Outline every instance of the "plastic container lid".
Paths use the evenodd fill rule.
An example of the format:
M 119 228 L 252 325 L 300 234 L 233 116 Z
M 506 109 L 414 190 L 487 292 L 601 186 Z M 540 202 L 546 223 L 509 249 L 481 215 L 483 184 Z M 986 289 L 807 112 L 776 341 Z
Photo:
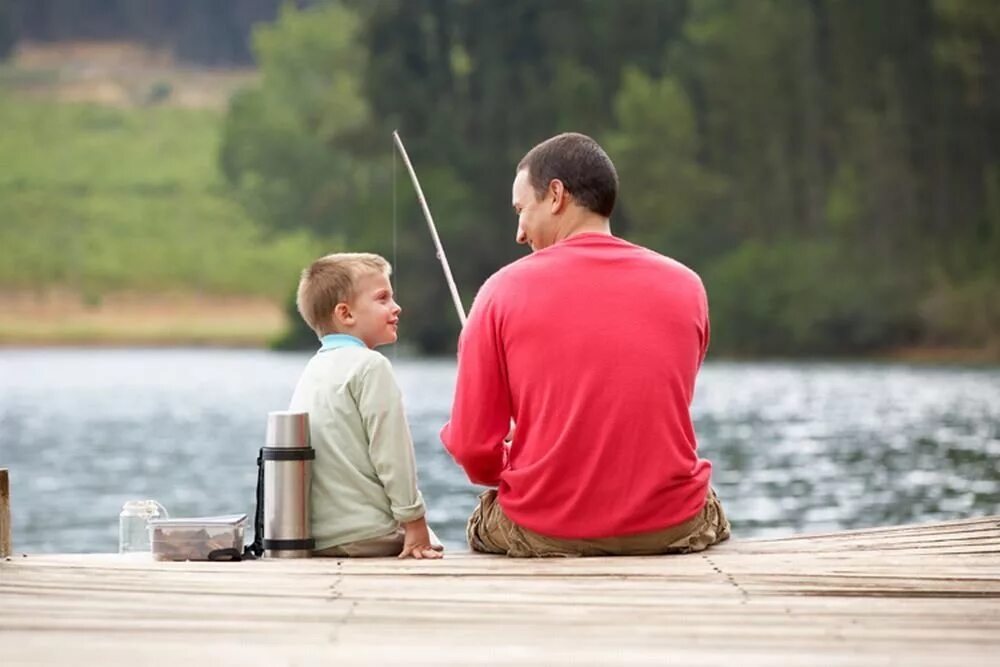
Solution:
M 198 528 L 208 526 L 223 527 L 230 526 L 234 527 L 239 526 L 245 523 L 247 518 L 246 514 L 223 515 L 204 517 L 153 519 L 148 521 L 149 528 L 162 527 L 180 528 L 183 527 Z

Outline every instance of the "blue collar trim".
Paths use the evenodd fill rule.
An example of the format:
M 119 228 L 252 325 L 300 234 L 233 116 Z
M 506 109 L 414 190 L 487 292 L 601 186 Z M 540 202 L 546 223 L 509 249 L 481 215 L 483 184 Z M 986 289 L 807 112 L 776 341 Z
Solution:
M 321 346 L 318 352 L 324 352 L 345 347 L 367 347 L 363 341 L 356 337 L 345 334 L 328 334 L 321 337 Z

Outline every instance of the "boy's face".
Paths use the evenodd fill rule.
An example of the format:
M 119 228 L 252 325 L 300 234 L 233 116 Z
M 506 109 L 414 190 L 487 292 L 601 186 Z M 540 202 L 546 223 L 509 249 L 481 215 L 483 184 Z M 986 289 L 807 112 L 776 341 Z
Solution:
M 369 273 L 359 278 L 356 285 L 355 295 L 349 304 L 338 304 L 335 316 L 340 322 L 347 333 L 355 336 L 363 341 L 367 347 L 371 348 L 396 342 L 399 316 L 402 308 L 393 300 L 393 290 L 387 275 L 380 273 Z

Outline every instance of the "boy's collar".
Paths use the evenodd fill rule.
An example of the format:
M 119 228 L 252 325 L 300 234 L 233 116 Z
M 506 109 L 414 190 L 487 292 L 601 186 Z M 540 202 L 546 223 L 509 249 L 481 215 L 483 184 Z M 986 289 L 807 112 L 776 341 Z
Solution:
M 321 345 L 319 352 L 324 352 L 345 347 L 367 347 L 363 341 L 356 337 L 346 334 L 328 334 L 320 337 Z

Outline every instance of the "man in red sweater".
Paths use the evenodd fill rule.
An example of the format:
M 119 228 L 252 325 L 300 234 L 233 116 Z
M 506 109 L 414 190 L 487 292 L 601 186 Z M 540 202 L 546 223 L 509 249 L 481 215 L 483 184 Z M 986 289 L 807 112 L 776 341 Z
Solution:
M 698 551 L 729 537 L 729 523 L 710 485 L 711 463 L 698 457 L 690 410 L 696 377 L 710 341 L 706 292 L 697 274 L 680 263 L 611 235 L 609 220 L 618 192 L 618 177 L 610 158 L 592 138 L 567 132 L 535 146 L 519 163 L 512 189 L 513 207 L 518 217 L 517 242 L 529 244 L 533 253 L 499 270 L 480 288 L 459 341 L 458 374 L 451 420 L 440 433 L 444 445 L 475 483 L 497 488 L 484 492 L 468 524 L 468 539 L 473 550 L 519 557 L 648 554 Z

